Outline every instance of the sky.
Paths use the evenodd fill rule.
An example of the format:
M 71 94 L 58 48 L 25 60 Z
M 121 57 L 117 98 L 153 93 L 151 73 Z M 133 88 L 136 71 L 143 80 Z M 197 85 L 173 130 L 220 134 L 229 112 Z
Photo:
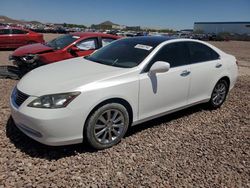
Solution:
M 92 24 L 98 24 L 104 21 L 108 20 L 121 25 L 135 26 L 139 25 L 143 27 L 158 28 L 165 28 L 178 30 L 181 29 L 192 29 L 194 22 L 219 21 L 250 21 L 250 0 L 170 0 L 91 0 L 0 0 L 0 15 L 4 15 L 16 19 L 21 19 L 29 21 L 34 20 L 43 22 L 60 23 L 68 23 L 83 24 L 88 26 Z

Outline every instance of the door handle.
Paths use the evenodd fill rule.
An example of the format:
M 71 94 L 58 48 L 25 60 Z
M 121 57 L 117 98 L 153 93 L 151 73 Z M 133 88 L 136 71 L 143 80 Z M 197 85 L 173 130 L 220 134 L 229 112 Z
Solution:
M 215 64 L 217 65 L 214 67 L 219 68 L 223 65 L 221 63 L 217 63 L 219 64 Z
M 184 77 L 184 76 L 188 76 L 191 72 L 186 70 L 184 70 L 180 75 Z

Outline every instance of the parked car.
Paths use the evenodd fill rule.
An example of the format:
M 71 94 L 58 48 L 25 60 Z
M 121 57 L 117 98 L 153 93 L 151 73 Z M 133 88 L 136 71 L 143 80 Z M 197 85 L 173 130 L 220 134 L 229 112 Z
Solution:
M 43 35 L 39 33 L 34 32 L 29 30 L 17 27 L 9 27 L 5 26 L 7 27 L 0 27 L 0 49 L 12 48 L 16 48 L 29 44 L 38 43 L 42 43 L 44 42 Z
M 80 56 L 84 56 L 88 55 L 92 53 L 96 50 L 112 42 L 120 37 L 112 35 L 100 33 L 76 32 L 74 33 L 68 34 L 60 36 L 46 43 L 41 43 L 29 45 L 24 46 L 16 49 L 10 57 L 10 60 L 13 60 L 14 65 L 17 65 L 23 74 L 24 74 L 33 69 L 40 66 L 56 62 L 63 60 Z
M 238 71 L 235 57 L 226 53 L 207 43 L 191 39 L 170 39 L 166 37 L 135 37 L 118 40 L 88 56 L 64 61 L 35 69 L 24 76 L 13 90 L 10 103 L 12 111 L 12 116 L 17 127 L 28 136 L 44 144 L 51 145 L 62 145 L 80 143 L 85 139 L 93 148 L 102 149 L 110 147 L 118 143 L 125 134 L 129 127 L 160 116 L 201 103 L 206 103 L 212 108 L 219 108 L 225 100 L 229 90 L 235 85 Z

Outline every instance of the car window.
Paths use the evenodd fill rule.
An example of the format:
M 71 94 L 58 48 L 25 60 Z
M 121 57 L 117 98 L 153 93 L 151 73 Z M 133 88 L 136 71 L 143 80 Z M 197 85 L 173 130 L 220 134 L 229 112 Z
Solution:
M 105 46 L 109 44 L 115 40 L 116 39 L 108 38 L 102 38 L 102 46 Z
M 29 33 L 27 31 L 16 29 L 12 29 L 12 34 L 24 34 Z
M 196 42 L 187 42 L 188 48 L 189 48 L 190 58 L 190 63 L 194 63 L 208 61 L 215 60 L 219 58 L 219 55 L 213 50 L 209 47 L 203 44 Z
M 91 39 L 87 39 L 80 42 L 76 44 L 76 48 L 77 47 L 82 50 L 92 50 L 97 49 L 97 39 L 93 38 Z
M 11 34 L 11 30 L 9 29 L 0 29 L 0 35 L 2 35 Z
M 152 65 L 154 63 L 157 61 L 164 61 L 170 63 L 170 67 L 176 67 L 185 65 L 189 63 L 188 50 L 186 47 L 185 43 L 181 42 L 177 42 L 175 43 L 167 44 L 166 46 L 162 47 L 159 51 L 153 58 L 145 71 L 148 71 Z

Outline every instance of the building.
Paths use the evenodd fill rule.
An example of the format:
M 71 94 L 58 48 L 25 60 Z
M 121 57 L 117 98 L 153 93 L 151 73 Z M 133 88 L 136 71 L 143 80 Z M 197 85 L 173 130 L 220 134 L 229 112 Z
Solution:
M 120 25 L 113 23 L 110 21 L 106 21 L 99 24 L 95 25 L 93 25 L 95 24 L 91 25 L 91 28 L 95 29 L 110 30 L 115 29 L 119 29 L 120 27 Z
M 224 32 L 232 33 L 237 34 L 250 34 L 250 22 L 195 22 L 194 25 L 194 31 L 198 31 L 206 33 L 214 33 L 216 34 Z

